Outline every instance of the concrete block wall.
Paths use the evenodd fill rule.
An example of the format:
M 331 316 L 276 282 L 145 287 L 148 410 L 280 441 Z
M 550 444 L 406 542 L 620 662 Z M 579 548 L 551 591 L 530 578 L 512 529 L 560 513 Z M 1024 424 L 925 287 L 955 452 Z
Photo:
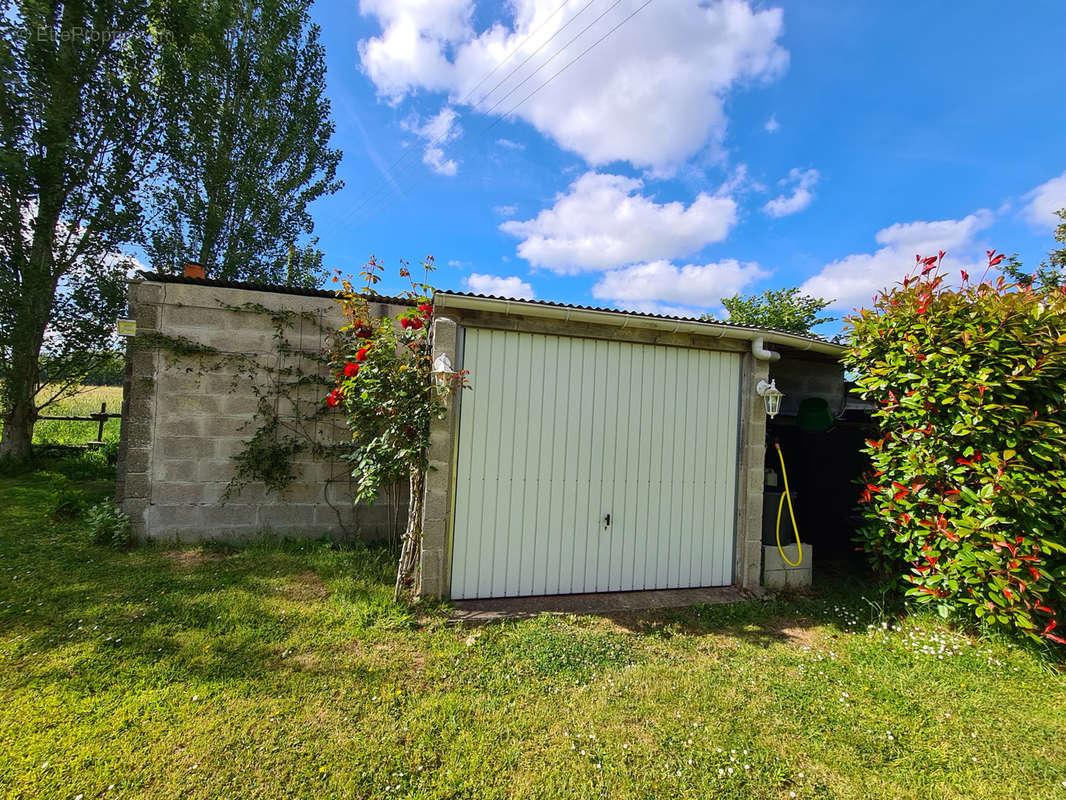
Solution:
M 264 533 L 287 536 L 322 536 L 379 539 L 398 535 L 406 520 L 406 492 L 397 489 L 370 506 L 355 506 L 348 464 L 303 452 L 293 459 L 296 479 L 279 494 L 254 481 L 225 497 L 236 467 L 234 460 L 261 423 L 254 417 L 260 400 L 252 387 L 260 385 L 268 402 L 278 403 L 279 419 L 322 443 L 340 442 L 349 436 L 342 414 L 334 412 L 309 423 L 305 417 L 321 404 L 325 390 L 309 384 L 280 399 L 269 387 L 274 371 L 247 371 L 252 361 L 274 368 L 294 367 L 306 372 L 323 368 L 310 357 L 326 346 L 327 332 L 344 324 L 340 308 L 333 298 L 214 286 L 207 283 L 132 281 L 129 287 L 130 315 L 137 321 L 139 342 L 129 342 L 117 484 L 117 500 L 133 522 L 135 535 L 150 538 L 190 541 L 209 539 L 240 540 Z M 169 346 L 147 346 L 153 333 L 215 347 L 223 357 L 177 356 Z M 295 352 L 279 353 L 277 330 L 269 315 L 251 307 L 309 313 L 315 321 L 295 318 L 285 337 Z M 397 312 L 404 307 L 372 303 L 375 316 Z
M 766 444 L 766 418 L 764 400 L 755 392 L 759 381 L 767 379 L 771 362 L 757 359 L 749 352 L 743 356 L 740 385 L 740 436 L 738 442 L 738 487 L 736 508 L 734 585 L 753 591 L 760 587 L 762 561 L 762 526 L 764 471 Z
M 794 358 L 787 352 L 782 359 L 771 364 L 769 378 L 775 380 L 778 388 L 785 393 L 779 414 L 786 417 L 795 416 L 798 412 L 801 401 L 807 398 L 816 397 L 824 399 L 828 404 L 830 411 L 836 415 L 841 409 L 846 395 L 843 367 L 837 362 L 813 360 L 809 355 L 800 354 Z
M 450 591 L 450 555 L 452 508 L 452 492 L 455 484 L 456 452 L 459 405 L 462 401 L 462 391 L 455 391 L 448 397 L 446 414 L 443 419 L 432 419 L 430 428 L 429 469 L 426 478 L 423 517 L 423 533 L 418 592 L 423 597 L 434 599 L 448 598 Z M 459 369 L 461 329 L 456 319 L 435 315 L 432 325 L 433 359 L 444 354 L 455 368 Z

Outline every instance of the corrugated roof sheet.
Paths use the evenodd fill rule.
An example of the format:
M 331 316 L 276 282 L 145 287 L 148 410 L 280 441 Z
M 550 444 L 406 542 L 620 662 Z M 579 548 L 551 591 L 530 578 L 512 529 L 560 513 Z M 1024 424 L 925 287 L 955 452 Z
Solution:
M 622 309 L 555 302 L 542 300 L 531 300 L 448 290 L 438 290 L 438 294 L 515 303 L 525 303 L 550 307 L 617 314 L 648 318 L 700 323 L 750 331 L 782 334 L 821 343 L 834 344 L 823 337 L 799 334 L 786 330 L 768 327 L 743 325 L 722 321 L 707 321 L 700 318 L 648 313 Z M 336 297 L 336 292 L 329 290 L 211 279 L 190 278 L 180 275 L 139 271 L 136 275 L 144 280 L 266 292 L 304 296 L 331 298 Z M 373 301 L 408 305 L 407 299 L 373 294 Z
M 835 344 L 822 337 L 800 334 L 794 332 L 776 328 L 745 325 L 721 321 L 709 321 L 698 318 L 667 315 L 612 308 L 560 303 L 549 301 L 512 298 L 439 289 L 438 294 L 517 303 L 525 303 L 551 307 L 617 314 L 648 318 L 700 323 L 750 331 L 782 334 L 821 343 Z
M 327 298 L 332 299 L 336 298 L 336 292 L 331 290 L 233 281 L 204 278 L 193 278 L 172 274 L 137 271 L 138 278 L 148 281 L 185 284 L 221 288 L 268 292 L 280 294 Z M 408 301 L 402 298 L 380 295 L 372 295 L 367 297 L 376 302 L 381 302 L 408 305 Z

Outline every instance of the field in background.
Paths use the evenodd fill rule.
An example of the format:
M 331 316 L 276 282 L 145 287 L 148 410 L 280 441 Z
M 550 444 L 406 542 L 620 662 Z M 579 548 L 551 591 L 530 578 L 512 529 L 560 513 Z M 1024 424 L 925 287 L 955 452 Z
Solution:
M 44 415 L 69 416 L 86 416 L 100 411 L 101 403 L 106 402 L 108 413 L 121 413 L 123 388 L 119 386 L 95 386 L 82 388 L 75 396 L 61 400 L 44 411 Z M 98 423 L 86 421 L 64 421 L 40 420 L 34 428 L 34 444 L 80 445 L 96 439 Z M 115 442 L 119 441 L 120 419 L 110 419 L 104 426 L 103 442 Z

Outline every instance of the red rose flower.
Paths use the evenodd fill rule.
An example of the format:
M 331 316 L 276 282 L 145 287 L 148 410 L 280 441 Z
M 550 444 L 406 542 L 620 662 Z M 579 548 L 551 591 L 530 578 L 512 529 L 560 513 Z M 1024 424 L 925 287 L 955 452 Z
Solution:
M 424 316 L 428 318 L 432 313 L 432 304 L 423 304 L 418 306 L 419 311 L 423 313 Z
M 331 407 L 335 407 L 339 405 L 344 396 L 343 392 L 338 389 L 334 389 L 326 398 L 326 404 Z
M 416 330 L 421 329 L 425 323 L 420 319 L 415 318 L 409 320 L 410 326 L 411 329 Z
M 355 363 L 350 362 L 345 365 L 344 370 L 344 375 L 348 377 L 352 377 L 356 375 L 360 369 L 359 365 Z
M 403 316 L 400 321 L 401 326 L 403 329 L 407 329 L 411 327 L 411 320 Z
M 365 361 L 369 348 L 369 346 L 358 349 L 354 359 L 358 362 Z

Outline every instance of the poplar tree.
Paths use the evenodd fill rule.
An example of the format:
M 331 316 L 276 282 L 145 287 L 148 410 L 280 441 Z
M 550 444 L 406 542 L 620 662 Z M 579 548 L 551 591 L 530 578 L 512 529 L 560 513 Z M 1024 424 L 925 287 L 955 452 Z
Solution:
M 199 262 L 212 278 L 317 286 L 325 276 L 308 206 L 315 198 L 335 192 L 342 186 L 335 173 L 342 153 L 329 145 L 334 129 L 325 92 L 325 61 L 319 27 L 309 21 L 310 0 L 172 0 L 161 5 L 159 26 L 173 31 L 160 60 L 160 93 L 169 110 L 163 139 L 169 177 L 155 192 L 155 216 L 147 249 L 153 268 L 165 272 L 179 271 L 186 260 Z

